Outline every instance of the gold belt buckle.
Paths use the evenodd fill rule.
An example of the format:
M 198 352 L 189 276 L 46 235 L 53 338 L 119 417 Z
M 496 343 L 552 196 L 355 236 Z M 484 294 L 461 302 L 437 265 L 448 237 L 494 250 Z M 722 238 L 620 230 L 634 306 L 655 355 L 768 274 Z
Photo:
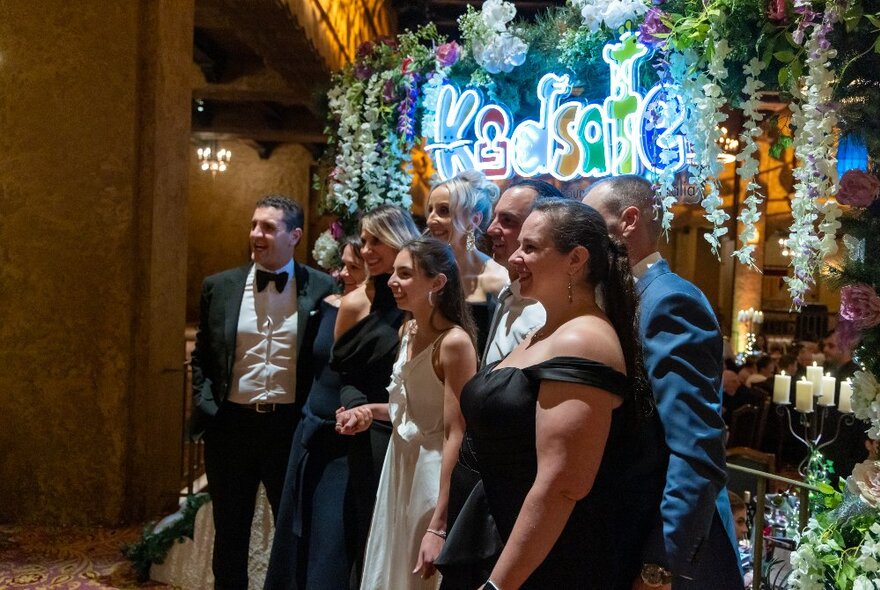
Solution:
M 266 402 L 257 402 L 255 405 L 255 411 L 258 413 L 269 413 L 273 412 L 275 408 L 274 409 L 275 404 Z

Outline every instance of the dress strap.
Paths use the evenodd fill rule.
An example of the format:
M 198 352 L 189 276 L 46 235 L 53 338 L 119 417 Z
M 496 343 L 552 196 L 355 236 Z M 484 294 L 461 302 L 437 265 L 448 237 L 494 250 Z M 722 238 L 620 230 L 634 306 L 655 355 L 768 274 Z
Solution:
M 439 377 L 440 361 L 439 357 L 440 345 L 444 337 L 453 329 L 458 326 L 451 326 L 440 333 L 431 345 L 432 349 L 431 356 L 432 367 L 435 373 Z M 440 379 L 441 383 L 445 383 L 445 374 L 444 379 Z
M 548 380 L 582 384 L 596 387 L 605 390 L 622 398 L 627 398 L 632 387 L 629 378 L 625 375 L 603 363 L 579 357 L 559 356 L 544 361 L 535 365 L 523 369 L 523 373 L 530 379 L 538 381 Z

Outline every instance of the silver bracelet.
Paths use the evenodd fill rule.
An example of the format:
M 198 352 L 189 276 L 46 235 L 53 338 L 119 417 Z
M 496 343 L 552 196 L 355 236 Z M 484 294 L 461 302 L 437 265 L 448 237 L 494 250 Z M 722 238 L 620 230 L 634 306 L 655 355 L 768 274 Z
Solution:
M 447 535 L 447 532 L 434 529 L 430 528 L 426 528 L 426 532 L 433 534 L 440 537 L 444 539 L 446 539 Z
M 500 588 L 490 579 L 488 579 L 483 586 L 483 590 L 500 590 Z

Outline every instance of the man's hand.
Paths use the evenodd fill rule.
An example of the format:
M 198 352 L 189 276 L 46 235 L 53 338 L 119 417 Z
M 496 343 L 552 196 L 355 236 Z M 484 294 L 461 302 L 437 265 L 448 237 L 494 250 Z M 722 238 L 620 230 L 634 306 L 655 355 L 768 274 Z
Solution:
M 360 406 L 347 410 L 343 407 L 336 409 L 336 424 L 335 429 L 339 434 L 348 435 L 353 435 L 368 430 L 373 420 L 372 412 L 367 407 Z
M 637 577 L 632 586 L 632 590 L 671 590 L 672 586 L 671 583 L 667 584 L 655 585 L 649 585 L 644 582 L 640 577 Z

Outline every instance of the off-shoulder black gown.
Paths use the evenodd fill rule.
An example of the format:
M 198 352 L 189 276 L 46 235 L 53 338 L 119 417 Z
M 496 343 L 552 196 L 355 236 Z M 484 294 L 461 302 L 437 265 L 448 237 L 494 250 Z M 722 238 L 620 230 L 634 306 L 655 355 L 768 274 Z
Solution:
M 575 357 L 557 357 L 523 369 L 507 366 L 493 371 L 495 364 L 482 369 L 464 388 L 461 395 L 461 405 L 485 491 L 485 502 L 504 543 L 508 539 L 537 472 L 536 439 L 536 406 L 541 382 L 546 380 L 591 385 L 623 398 L 623 404 L 613 412 L 610 430 L 602 460 L 592 488 L 585 498 L 577 502 L 563 531 L 543 563 L 537 568 L 521 588 L 528 589 L 629 589 L 640 568 L 642 547 L 653 517 L 659 509 L 665 470 L 665 453 L 656 412 L 646 415 L 636 410 L 628 378 L 604 364 Z M 449 536 L 459 536 L 459 523 L 486 522 L 485 517 L 466 513 L 472 505 L 469 501 Z M 464 535 L 476 539 L 481 535 Z
M 369 314 L 338 338 L 333 348 L 330 366 L 340 374 L 342 385 L 340 395 L 342 406 L 350 408 L 370 403 L 388 403 L 387 385 L 389 384 L 399 345 L 399 330 L 404 313 L 397 308 L 388 284 L 389 275 L 380 275 L 373 278 L 375 291 Z M 358 575 L 362 569 L 362 563 L 380 476 L 391 433 L 391 426 L 389 422 L 375 420 L 368 431 L 349 437 L 348 461 L 349 475 L 345 512 L 350 543 L 355 556 Z

